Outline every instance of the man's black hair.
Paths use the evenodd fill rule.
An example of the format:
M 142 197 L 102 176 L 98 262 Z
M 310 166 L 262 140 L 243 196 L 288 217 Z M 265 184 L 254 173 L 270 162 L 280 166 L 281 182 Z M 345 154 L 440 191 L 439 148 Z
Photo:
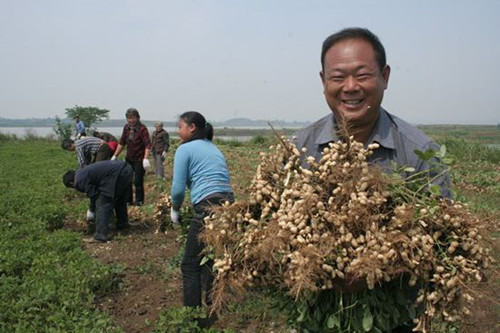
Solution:
M 64 150 L 69 150 L 69 147 L 74 144 L 74 140 L 70 139 L 71 138 L 67 138 L 63 140 L 61 145 Z
M 69 170 L 63 175 L 62 179 L 65 186 L 73 188 L 74 187 L 75 171 L 73 170 Z
M 325 56 L 328 50 L 338 42 L 348 39 L 361 39 L 366 41 L 370 43 L 374 49 L 375 55 L 375 59 L 381 71 L 385 68 L 386 64 L 386 56 L 384 47 L 380 41 L 378 37 L 369 30 L 365 28 L 352 27 L 350 28 L 346 28 L 326 38 L 322 45 L 321 60 L 322 69 L 324 70 L 324 64 Z

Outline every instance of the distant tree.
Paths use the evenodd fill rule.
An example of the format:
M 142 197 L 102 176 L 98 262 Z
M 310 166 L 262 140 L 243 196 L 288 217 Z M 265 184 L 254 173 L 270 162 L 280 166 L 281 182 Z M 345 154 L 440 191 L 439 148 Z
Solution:
M 73 125 L 69 123 L 63 123 L 60 118 L 57 115 L 55 118 L 55 125 L 53 126 L 53 130 L 58 137 L 61 141 L 67 138 L 70 138 L 72 134 L 73 129 Z
M 97 108 L 98 107 L 88 107 L 90 106 L 84 107 L 76 105 L 71 108 L 66 108 L 66 114 L 68 118 L 72 119 L 76 116 L 79 116 L 80 119 L 84 124 L 86 128 L 90 128 L 93 124 L 101 121 L 104 119 L 109 119 L 109 110 Z

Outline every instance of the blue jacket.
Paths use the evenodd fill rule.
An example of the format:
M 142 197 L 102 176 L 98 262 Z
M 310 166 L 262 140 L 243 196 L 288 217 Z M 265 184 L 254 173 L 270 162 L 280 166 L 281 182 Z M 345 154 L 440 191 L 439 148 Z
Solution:
M 215 193 L 233 193 L 230 183 L 230 179 L 229 172 L 224 155 L 211 141 L 199 139 L 181 144 L 175 152 L 174 161 L 173 179 L 171 193 L 172 203 L 179 208 L 184 200 L 186 187 L 190 189 L 190 198 L 192 204 L 196 204 L 208 196 Z

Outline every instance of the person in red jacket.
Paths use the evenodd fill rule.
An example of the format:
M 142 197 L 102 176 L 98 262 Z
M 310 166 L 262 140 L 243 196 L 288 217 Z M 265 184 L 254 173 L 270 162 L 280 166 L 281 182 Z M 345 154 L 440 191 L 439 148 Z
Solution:
M 133 190 L 131 185 L 129 189 L 128 203 L 140 206 L 144 203 L 145 196 L 144 189 L 144 178 L 146 170 L 150 167 L 149 156 L 151 147 L 150 142 L 148 129 L 140 121 L 140 116 L 138 110 L 134 108 L 129 108 L 125 114 L 127 120 L 127 124 L 124 127 L 115 152 L 111 159 L 113 160 L 117 158 L 123 149 L 124 146 L 127 146 L 125 161 L 133 168 L 134 174 L 134 179 L 133 183 L 135 187 L 135 203 L 133 200 Z

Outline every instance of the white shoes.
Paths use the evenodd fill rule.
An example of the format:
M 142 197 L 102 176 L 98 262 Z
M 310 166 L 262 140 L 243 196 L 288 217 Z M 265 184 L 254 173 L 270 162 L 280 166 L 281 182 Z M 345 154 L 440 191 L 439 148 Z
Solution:
M 89 210 L 87 210 L 86 217 L 87 221 L 94 221 L 95 215 L 95 213 Z

